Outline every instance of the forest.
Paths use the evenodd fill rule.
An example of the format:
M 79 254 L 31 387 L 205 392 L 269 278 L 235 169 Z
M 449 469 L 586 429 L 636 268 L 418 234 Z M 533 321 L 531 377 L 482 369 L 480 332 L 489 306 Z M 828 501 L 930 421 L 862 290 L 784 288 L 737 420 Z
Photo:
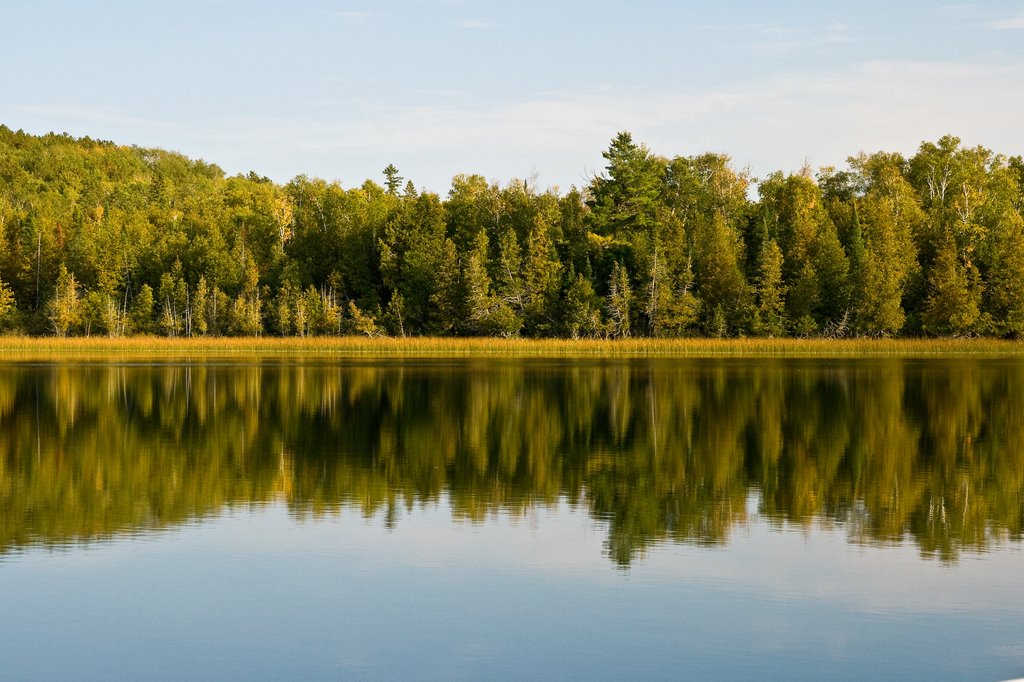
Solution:
M 37 136 L 0 126 L 0 333 L 39 335 L 293 336 L 336 335 L 548 337 L 580 338 L 673 337 L 1023 336 L 1024 320 L 1024 161 L 980 147 L 967 148 L 953 135 L 922 143 L 913 157 L 883 152 L 851 156 L 846 168 L 804 169 L 755 179 L 722 154 L 662 157 L 621 131 L 603 153 L 607 166 L 583 188 L 540 190 L 527 179 L 494 184 L 480 175 L 456 175 L 445 197 L 418 188 L 389 163 L 379 179 L 346 190 L 340 183 L 300 175 L 283 186 L 253 173 L 228 177 L 218 166 L 176 153 L 55 134 Z

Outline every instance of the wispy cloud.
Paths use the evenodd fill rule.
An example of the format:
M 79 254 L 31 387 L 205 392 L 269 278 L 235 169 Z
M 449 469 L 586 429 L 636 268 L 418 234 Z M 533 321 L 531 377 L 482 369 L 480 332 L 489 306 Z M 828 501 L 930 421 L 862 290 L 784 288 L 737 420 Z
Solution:
M 352 10 L 346 11 L 338 11 L 333 14 L 339 18 L 351 20 L 361 20 L 369 18 L 373 16 L 372 13 L 366 11 Z
M 772 37 L 797 35 L 803 31 L 796 27 L 784 25 L 776 22 L 771 23 L 756 23 L 747 25 L 747 28 L 758 35 Z
M 299 172 L 339 180 L 356 186 L 391 160 L 419 185 L 442 193 L 456 172 L 477 172 L 504 181 L 539 170 L 541 185 L 581 185 L 591 171 L 605 166 L 600 154 L 616 131 L 628 130 L 657 153 L 689 155 L 711 150 L 728 154 L 759 177 L 777 169 L 796 171 L 810 153 L 812 165 L 839 165 L 862 149 L 913 153 L 920 141 L 951 133 L 1006 154 L 1024 153 L 1016 123 L 1024 109 L 1024 90 L 1006 85 L 1024 81 L 1024 59 L 1013 64 L 994 58 L 970 63 L 901 60 L 869 61 L 843 68 L 791 71 L 771 78 L 724 86 L 668 91 L 610 86 L 554 92 L 537 92 L 499 103 L 486 103 L 469 92 L 420 92 L 411 105 L 399 99 L 340 98 L 324 101 L 313 110 L 278 117 L 241 115 L 174 123 L 146 118 L 151 112 L 67 105 L 44 110 L 0 105 L 0 120 L 17 121 L 31 113 L 54 129 L 152 146 L 162 146 L 211 159 L 230 172 L 256 171 L 284 182 Z
M 497 27 L 496 22 L 478 19 L 465 19 L 456 22 L 455 25 L 459 28 L 466 30 L 480 30 L 491 29 Z
M 617 130 L 628 130 L 658 153 L 687 155 L 710 151 L 726 153 L 761 177 L 774 170 L 796 171 L 810 154 L 812 165 L 840 165 L 859 150 L 913 152 L 920 141 L 952 133 L 972 144 L 982 144 L 1009 155 L 1022 152 L 1019 136 L 1006 112 L 1024 112 L 1024 91 L 1006 87 L 1006 83 L 1024 81 L 1024 64 L 891 61 L 869 61 L 843 69 L 794 72 L 730 87 L 661 92 L 611 87 L 534 94 L 519 100 L 488 106 L 471 97 L 425 95 L 413 106 L 371 99 L 336 101 L 324 118 L 249 118 L 214 121 L 187 145 L 231 168 L 282 169 L 337 178 L 350 185 L 378 175 L 383 160 L 394 160 L 407 176 L 435 191 L 444 191 L 455 172 L 477 172 L 503 181 L 539 170 L 541 184 L 584 184 L 589 173 L 604 166 L 600 153 Z
M 997 30 L 1024 30 L 1024 15 L 1021 16 L 1009 17 L 993 21 L 987 24 L 988 27 Z
M 757 53 L 765 55 L 778 55 L 825 45 L 835 45 L 853 42 L 848 24 L 837 22 L 823 26 L 807 28 L 774 23 L 764 24 L 749 24 L 743 27 L 758 37 L 750 43 L 750 48 Z

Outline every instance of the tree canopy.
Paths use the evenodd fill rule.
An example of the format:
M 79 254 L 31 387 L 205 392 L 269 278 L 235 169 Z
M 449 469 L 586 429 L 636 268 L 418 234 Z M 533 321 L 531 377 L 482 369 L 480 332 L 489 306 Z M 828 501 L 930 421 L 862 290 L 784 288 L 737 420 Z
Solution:
M 953 135 L 922 143 L 913 157 L 884 152 L 852 156 L 847 167 L 772 174 L 758 182 L 724 155 L 660 156 L 620 131 L 603 154 L 608 166 L 583 188 L 537 190 L 529 181 L 489 182 L 480 175 L 458 174 L 445 197 L 419 190 L 388 162 L 380 179 L 347 189 L 337 183 L 300 175 L 282 186 L 256 174 L 227 176 L 218 166 L 170 152 L 55 134 L 35 136 L 0 126 L 0 331 L 43 335 L 270 335 L 347 334 L 545 336 L 703 336 L 982 335 L 1020 337 L 1024 331 L 1024 162 L 980 147 L 967 148 Z

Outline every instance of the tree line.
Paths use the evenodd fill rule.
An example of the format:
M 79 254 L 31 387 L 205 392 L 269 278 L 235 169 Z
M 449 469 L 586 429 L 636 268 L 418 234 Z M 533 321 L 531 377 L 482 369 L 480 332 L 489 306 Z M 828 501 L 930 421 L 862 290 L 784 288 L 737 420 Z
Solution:
M 850 157 L 847 167 L 772 174 L 758 182 L 723 154 L 662 157 L 620 132 L 603 153 L 607 167 L 581 189 L 539 191 L 530 181 L 489 182 L 480 175 L 457 175 L 445 197 L 418 189 L 389 163 L 379 184 L 369 179 L 356 189 L 300 175 L 283 186 L 253 173 L 229 177 L 217 166 L 171 152 L 54 134 L 35 136 L 0 126 L 0 331 L 45 335 L 409 335 L 565 337 L 996 336 L 1020 338 L 1024 329 L 1024 161 L 980 147 L 965 148 L 955 136 L 923 143 L 913 157 L 883 152 Z

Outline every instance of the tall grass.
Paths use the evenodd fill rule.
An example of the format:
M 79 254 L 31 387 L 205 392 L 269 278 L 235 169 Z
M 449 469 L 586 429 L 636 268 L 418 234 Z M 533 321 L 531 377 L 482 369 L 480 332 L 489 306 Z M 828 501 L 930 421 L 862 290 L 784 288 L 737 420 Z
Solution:
M 65 358 L 110 356 L 139 357 L 244 356 L 303 355 L 314 356 L 419 357 L 505 356 L 516 357 L 708 357 L 863 357 L 1024 356 L 1024 342 L 988 339 L 638 339 L 613 340 L 519 339 L 427 337 L 403 338 L 333 337 L 281 338 L 270 337 L 196 338 L 135 337 L 114 339 L 103 337 L 69 338 L 0 337 L 0 359 Z

